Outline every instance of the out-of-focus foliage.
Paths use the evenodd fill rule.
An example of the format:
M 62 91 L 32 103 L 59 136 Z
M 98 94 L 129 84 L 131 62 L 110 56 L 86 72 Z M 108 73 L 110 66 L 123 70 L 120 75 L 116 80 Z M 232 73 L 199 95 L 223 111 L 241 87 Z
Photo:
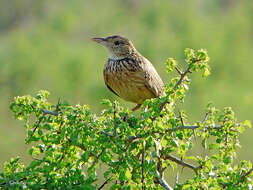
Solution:
M 195 122 L 190 126 L 188 116 L 181 109 L 178 115 L 177 103 L 183 102 L 190 83 L 189 74 L 195 72 L 201 71 L 204 78 L 210 73 L 208 64 L 209 58 L 205 50 L 199 50 L 185 49 L 187 68 L 183 71 L 173 59 L 168 59 L 166 63 L 168 72 L 176 70 L 180 76 L 172 79 L 166 87 L 166 95 L 160 98 L 145 101 L 140 114 L 136 116 L 126 109 L 120 106 L 116 101 L 112 102 L 106 99 L 102 102 L 108 107 L 102 111 L 100 115 L 95 114 L 86 106 L 77 105 L 73 107 L 66 103 L 58 103 L 56 107 L 48 102 L 49 93 L 41 90 L 36 97 L 26 96 L 16 97 L 10 106 L 16 118 L 24 121 L 27 134 L 26 139 L 27 144 L 34 143 L 29 153 L 33 159 L 27 167 L 20 163 L 18 157 L 4 164 L 4 172 L 0 174 L 0 186 L 4 189 L 102 189 L 109 186 L 111 190 L 118 189 L 164 189 L 168 190 L 177 189 L 251 189 L 253 184 L 251 179 L 253 168 L 252 163 L 244 160 L 235 163 L 236 149 L 239 145 L 239 134 L 243 132 L 246 127 L 250 127 L 250 121 L 239 122 L 231 108 L 227 107 L 220 111 L 211 104 L 207 104 L 206 114 L 203 120 Z M 181 166 L 193 170 L 190 178 L 180 182 L 176 181 L 173 189 L 174 179 L 167 176 L 170 172 L 181 170 Z M 196 137 L 201 141 L 202 146 L 195 155 L 190 152 L 196 144 Z M 102 172 L 104 176 L 97 176 L 101 172 L 100 165 L 107 167 Z M 203 156 L 202 151 L 210 154 Z M 98 182 L 99 177 L 103 183 Z
M 185 58 L 180 54 L 186 47 L 197 48 L 203 47 L 209 50 L 213 73 L 205 82 L 197 75 L 193 75 L 194 81 L 184 106 L 193 119 L 199 119 L 199 110 L 204 108 L 206 103 L 212 100 L 218 107 L 232 106 L 242 119 L 252 118 L 253 96 L 252 80 L 253 24 L 253 1 L 219 0 L 206 1 L 200 0 L 165 1 L 159 0 L 154 1 L 148 0 L 110 0 L 106 1 L 94 0 L 77 0 L 73 1 L 63 0 L 50 1 L 46 0 L 0 0 L 0 122 L 0 163 L 19 153 L 22 159 L 26 161 L 24 154 L 28 148 L 21 143 L 24 136 L 22 129 L 15 127 L 17 123 L 12 118 L 8 108 L 10 102 L 14 96 L 34 93 L 41 89 L 46 89 L 52 92 L 51 101 L 56 102 L 59 97 L 69 100 L 71 104 L 90 104 L 93 111 L 98 111 L 103 108 L 99 103 L 103 98 L 118 99 L 107 90 L 104 84 L 102 75 L 103 65 L 108 56 L 105 50 L 90 41 L 91 36 L 105 36 L 113 34 L 123 34 L 132 40 L 139 51 L 152 62 L 165 82 L 170 78 L 165 73 L 165 66 L 161 64 L 172 54 L 179 62 Z M 252 137 L 253 132 L 243 135 L 242 144 L 247 145 Z M 253 153 L 244 149 L 240 157 L 251 158 Z

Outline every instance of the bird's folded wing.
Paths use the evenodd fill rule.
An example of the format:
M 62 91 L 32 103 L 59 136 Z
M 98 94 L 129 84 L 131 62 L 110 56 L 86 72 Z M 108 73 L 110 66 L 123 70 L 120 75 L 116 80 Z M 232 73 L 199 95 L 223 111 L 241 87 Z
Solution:
M 162 80 L 152 64 L 146 59 L 144 57 L 143 63 L 144 81 L 146 87 L 153 93 L 155 97 L 159 97 L 164 95 L 164 84 Z
M 108 89 L 112 92 L 117 96 L 120 97 L 109 85 L 105 82 L 106 85 Z

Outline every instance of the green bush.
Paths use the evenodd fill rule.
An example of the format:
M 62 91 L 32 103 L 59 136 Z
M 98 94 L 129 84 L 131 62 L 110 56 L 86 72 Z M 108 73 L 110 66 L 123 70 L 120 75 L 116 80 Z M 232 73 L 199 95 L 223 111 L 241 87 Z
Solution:
M 253 169 L 250 161 L 240 161 L 235 163 L 236 148 L 240 146 L 238 136 L 244 131 L 245 127 L 250 127 L 250 121 L 238 122 L 231 108 L 229 107 L 219 110 L 209 103 L 205 111 L 205 115 L 202 121 L 197 121 L 190 124 L 187 120 L 187 115 L 182 110 L 178 111 L 178 104 L 183 102 L 190 83 L 189 75 L 193 72 L 203 71 L 201 76 L 205 77 L 210 74 L 208 63 L 209 59 L 206 50 L 197 50 L 188 49 L 185 51 L 187 67 L 184 71 L 179 67 L 174 59 L 168 59 L 166 63 L 168 72 L 176 71 L 180 76 L 172 79 L 166 87 L 166 96 L 159 98 L 145 101 L 140 114 L 132 114 L 129 110 L 122 107 L 116 102 L 106 100 L 102 102 L 108 107 L 98 115 L 92 113 L 88 106 L 72 106 L 65 102 L 60 102 L 55 106 L 47 101 L 50 92 L 40 91 L 35 97 L 29 96 L 16 97 L 10 107 L 17 119 L 24 121 L 27 132 L 26 143 L 34 146 L 28 151 L 33 159 L 27 167 L 19 162 L 19 158 L 15 158 L 4 165 L 4 170 L 0 175 L 0 186 L 4 189 L 102 189 L 108 187 L 114 189 L 252 189 L 252 183 L 250 176 Z M 173 170 L 177 171 L 181 167 L 192 169 L 192 177 L 182 182 L 166 177 Z M 197 141 L 201 141 L 202 149 L 197 152 L 191 152 Z M 98 183 L 98 172 L 102 166 L 104 167 L 103 172 L 102 183 Z M 202 151 L 208 153 L 203 156 Z M 173 188 L 170 184 L 175 184 Z

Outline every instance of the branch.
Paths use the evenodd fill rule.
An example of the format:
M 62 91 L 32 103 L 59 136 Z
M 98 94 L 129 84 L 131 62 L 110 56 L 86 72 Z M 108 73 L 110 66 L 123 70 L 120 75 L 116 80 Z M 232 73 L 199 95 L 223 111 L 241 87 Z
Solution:
M 157 155 L 160 155 L 157 157 L 158 159 L 156 173 L 157 173 L 157 177 L 154 178 L 154 183 L 161 185 L 163 187 L 164 187 L 165 190 L 173 190 L 173 188 L 169 186 L 167 182 L 165 182 L 167 181 L 163 179 L 163 173 L 166 168 L 162 168 L 161 157 L 161 155 L 159 153 L 159 147 L 157 150 L 157 142 L 155 142 L 154 145 L 154 147 L 157 153 Z
M 38 121 L 34 128 L 31 136 L 33 136 L 33 135 L 36 131 L 42 121 L 44 117 L 44 113 L 43 115 Z
M 249 171 L 241 175 L 241 179 L 243 180 L 249 175 L 253 172 L 253 165 L 250 170 L 249 168 Z M 237 186 L 239 184 L 239 180 L 236 184 Z
M 241 178 L 243 178 L 243 179 L 249 175 L 253 172 L 253 165 L 252 167 L 249 171 L 242 175 L 241 174 Z
M 99 132 L 106 135 L 110 137 L 114 137 L 115 136 L 111 134 L 104 131 L 105 130 L 100 130 Z M 83 123 L 85 124 L 91 129 L 94 130 L 96 129 L 94 127 L 90 125 L 90 123 L 87 124 L 88 123 Z
M 183 120 L 181 113 L 180 113 L 179 117 L 180 117 L 181 124 L 182 124 L 181 126 L 165 130 L 167 131 L 165 132 L 174 131 L 186 129 L 190 129 L 193 130 L 198 128 L 201 126 L 199 125 L 193 125 L 185 126 Z M 216 130 L 222 129 L 224 125 L 220 125 L 216 126 L 206 126 L 203 128 L 210 129 L 218 129 Z M 204 118 L 201 123 L 201 124 L 205 123 L 209 116 L 210 112 L 207 112 Z M 236 126 L 240 126 L 240 124 L 236 124 Z
M 172 128 L 167 130 L 166 132 L 171 131 L 175 131 L 185 129 L 192 129 L 190 130 L 196 129 L 200 127 L 199 125 L 187 126 L 182 126 L 184 125 L 178 127 Z
M 178 67 L 175 67 L 176 70 L 180 76 L 180 78 L 171 91 L 171 93 L 175 93 L 174 92 L 181 84 L 184 80 L 186 75 L 190 73 L 192 73 L 191 70 L 191 68 L 189 64 L 188 67 L 183 73 Z M 160 111 L 162 111 L 162 110 L 167 103 L 171 103 L 167 101 L 166 101 L 164 102 L 163 102 L 160 108 Z M 202 59 L 198 59 L 193 62 L 194 63 L 195 63 L 203 61 Z
M 155 132 L 155 133 L 164 134 L 168 132 L 171 132 L 181 130 L 187 129 L 195 131 L 194 130 L 200 127 L 200 125 L 193 125 L 185 126 L 181 125 L 181 126 L 169 129 L 166 129 L 163 133 L 159 132 Z M 225 126 L 223 125 L 218 125 L 216 126 L 206 126 L 203 128 L 208 129 L 213 129 L 218 130 L 223 128 Z M 131 141 L 142 138 L 142 136 L 141 135 L 137 135 L 135 136 L 130 136 L 125 140 Z M 236 127 L 238 127 L 241 125 L 239 124 L 235 124 Z M 236 132 L 236 130 L 230 129 L 232 131 Z M 107 134 L 108 136 L 111 134 Z
M 190 164 L 191 163 L 184 162 L 184 161 L 177 158 L 171 155 L 167 155 L 164 157 L 162 157 L 166 160 L 170 160 L 178 164 L 191 169 L 194 170 L 194 171 L 197 175 L 197 170 L 202 166 L 197 166 L 197 167 Z
M 58 109 L 59 102 L 56 107 L 56 111 L 55 112 L 48 110 L 44 108 L 42 109 L 43 115 L 43 116 L 48 114 L 49 115 L 58 116 L 59 112 L 59 107 Z M 100 130 L 100 133 L 104 134 L 110 137 L 114 137 L 115 136 L 111 134 L 104 131 L 105 130 Z M 33 131 L 35 132 L 42 119 L 41 119 L 36 126 Z M 94 130 L 93 126 L 92 126 L 88 124 L 86 125 L 88 126 L 93 130 Z
M 174 131 L 186 129 L 190 129 L 192 130 L 196 129 L 200 127 L 200 125 L 194 125 L 190 126 L 181 126 L 169 129 L 168 129 L 164 132 Z M 218 130 L 223 128 L 225 126 L 221 125 L 218 125 L 220 126 L 206 126 L 203 128 L 210 129 L 214 129 Z M 234 125 L 237 127 L 238 127 L 241 125 L 239 124 Z M 235 130 L 231 129 L 229 130 L 237 132 Z
M 99 156 L 98 154 L 92 163 L 91 166 L 92 167 L 96 166 L 95 165 L 98 161 L 101 156 L 105 150 L 104 148 L 99 154 Z
M 100 133 L 104 134 L 110 137 L 114 137 L 115 136 L 111 134 L 106 132 L 103 130 L 101 130 Z
M 117 136 L 117 125 L 115 120 L 116 116 L 116 106 L 114 102 L 113 107 L 114 110 L 113 113 L 114 127 L 114 136 Z
M 202 119 L 202 123 L 205 123 L 207 120 L 210 114 L 210 110 L 209 112 L 207 112 L 203 120 Z
M 178 82 L 177 82 L 173 88 L 173 92 L 180 84 L 181 86 L 181 84 L 183 81 L 185 76 L 189 73 L 191 73 L 190 68 L 190 66 L 187 66 L 189 67 L 185 70 L 186 71 L 180 74 L 180 78 Z
M 253 165 L 249 170 L 249 171 L 243 174 L 241 174 L 241 179 L 243 180 L 249 175 L 253 172 Z M 237 185 L 241 182 L 239 180 L 235 185 Z M 225 186 L 226 186 L 226 185 L 225 184 Z
M 176 69 L 180 76 L 180 78 L 171 91 L 172 92 L 174 92 L 177 88 L 183 81 L 185 77 L 188 73 L 191 73 L 190 68 L 190 66 L 188 66 L 188 67 L 182 74 L 182 70 L 181 72 L 176 66 Z M 166 101 L 164 102 L 163 102 L 160 108 L 160 111 L 162 111 L 162 110 L 167 103 L 168 103 L 170 102 Z
M 14 179 L 15 180 L 10 180 L 9 182 L 5 182 L 1 184 L 0 183 L 0 187 L 4 187 L 5 185 L 17 182 L 19 183 L 20 182 L 27 180 L 27 177 L 24 177 L 19 180 L 18 181 Z
M 101 190 L 109 181 L 112 177 L 112 176 L 108 178 L 98 189 L 99 190 Z
M 178 178 L 179 176 L 178 171 L 175 178 L 174 189 L 176 187 L 178 183 Z
M 53 112 L 48 110 L 44 108 L 42 108 L 42 111 L 44 115 L 45 115 L 49 114 L 48 115 L 58 116 L 60 110 L 59 105 L 60 107 L 60 99 L 59 97 L 58 102 L 56 106 L 56 111 Z
M 43 107 L 42 111 L 44 114 L 45 115 L 49 115 L 58 116 L 58 111 L 53 112 L 48 110 L 44 108 Z
M 44 116 L 50 114 L 48 115 L 58 116 L 59 112 L 60 108 L 59 110 L 60 103 L 60 99 L 59 99 L 57 104 L 56 107 L 56 111 L 54 112 L 48 110 L 44 108 L 41 109 L 43 114 L 42 116 L 37 123 L 33 130 L 32 135 L 33 137 L 33 135 L 36 131 L 42 121 L 44 117 Z
M 165 190 L 173 190 L 173 188 L 169 186 L 167 182 L 162 178 L 158 172 L 157 170 L 157 176 L 159 176 L 155 178 L 155 183 L 157 183 L 161 185 L 161 186 L 165 188 Z
M 182 75 L 183 74 L 181 70 L 176 66 L 175 67 L 176 72 L 177 71 L 179 75 Z
M 141 179 L 142 185 L 142 189 L 145 190 L 146 188 L 145 189 L 144 178 L 144 168 L 145 154 L 145 140 L 143 143 L 142 158 L 141 162 L 142 168 L 142 172 L 141 170 L 142 175 Z

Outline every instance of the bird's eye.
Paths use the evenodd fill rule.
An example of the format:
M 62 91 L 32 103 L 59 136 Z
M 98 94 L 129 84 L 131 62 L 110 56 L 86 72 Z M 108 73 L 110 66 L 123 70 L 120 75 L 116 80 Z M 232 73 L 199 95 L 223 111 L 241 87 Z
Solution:
M 121 43 L 119 41 L 115 41 L 114 43 L 115 45 L 119 45 Z

